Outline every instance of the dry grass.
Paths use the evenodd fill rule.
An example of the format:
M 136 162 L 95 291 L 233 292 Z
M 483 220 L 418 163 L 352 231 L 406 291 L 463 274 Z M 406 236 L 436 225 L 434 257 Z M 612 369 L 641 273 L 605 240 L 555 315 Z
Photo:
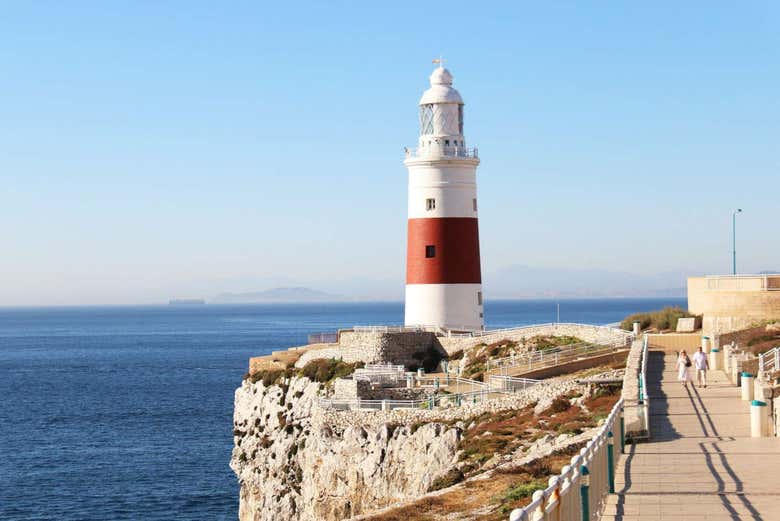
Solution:
M 371 521 L 443 521 L 458 513 L 466 515 L 477 521 L 505 521 L 512 510 L 527 505 L 534 490 L 546 487 L 549 476 L 559 474 L 584 444 L 576 444 L 528 464 L 514 467 L 503 467 L 493 472 L 489 479 L 472 479 L 434 496 L 427 496 L 404 506 L 370 517 Z M 495 455 L 509 452 L 519 445 L 519 439 L 529 440 L 536 434 L 564 432 L 596 426 L 599 417 L 608 413 L 619 398 L 619 393 L 604 388 L 585 400 L 582 407 L 570 404 L 564 408 L 562 401 L 555 409 L 564 409 L 556 413 L 549 409 L 536 418 L 531 407 L 513 413 L 485 414 L 475 419 L 477 426 L 464 432 L 461 444 L 467 459 L 474 465 L 472 476 L 479 473 L 478 466 Z

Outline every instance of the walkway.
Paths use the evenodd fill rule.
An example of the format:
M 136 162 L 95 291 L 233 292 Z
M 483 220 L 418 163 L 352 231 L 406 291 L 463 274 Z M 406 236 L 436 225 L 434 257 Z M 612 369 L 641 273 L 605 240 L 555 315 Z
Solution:
M 676 380 L 675 354 L 661 351 L 650 351 L 647 379 L 651 401 L 651 442 L 627 445 L 616 474 L 616 494 L 610 495 L 601 521 L 621 521 L 780 520 L 780 490 L 777 486 L 777 467 L 780 460 L 780 441 L 776 438 L 749 438 L 749 406 L 740 399 L 739 389 L 731 385 L 722 371 L 711 371 L 707 389 L 690 388 L 684 390 Z

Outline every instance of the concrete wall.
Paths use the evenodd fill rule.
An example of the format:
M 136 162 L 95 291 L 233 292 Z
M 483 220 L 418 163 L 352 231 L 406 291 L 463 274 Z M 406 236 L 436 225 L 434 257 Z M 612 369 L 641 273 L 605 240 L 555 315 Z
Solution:
M 648 344 L 654 348 L 660 348 L 666 350 L 672 350 L 676 351 L 685 350 L 691 353 L 697 349 L 701 344 L 701 335 L 697 333 L 690 334 L 652 334 L 648 335 Z
M 703 315 L 703 334 L 710 336 L 746 328 L 760 321 L 780 318 L 780 276 L 748 276 L 744 277 L 692 277 L 688 279 L 688 308 L 691 313 Z

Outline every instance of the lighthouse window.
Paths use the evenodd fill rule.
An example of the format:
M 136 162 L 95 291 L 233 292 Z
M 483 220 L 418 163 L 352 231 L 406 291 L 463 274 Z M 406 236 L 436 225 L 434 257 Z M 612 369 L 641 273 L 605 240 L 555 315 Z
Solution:
M 482 292 L 478 292 L 477 295 L 478 305 L 482 306 L 483 302 Z
M 473 211 L 476 212 L 477 210 L 477 200 L 475 197 L 473 200 Z
M 430 211 L 435 209 L 436 206 L 434 198 L 429 198 L 427 199 L 426 200 L 426 210 Z
M 426 245 L 425 250 L 425 254 L 426 258 L 434 258 L 435 256 L 435 245 Z
M 459 134 L 463 136 L 463 105 L 458 105 L 458 116 Z
M 433 134 L 433 104 L 428 104 L 426 105 L 422 105 L 420 109 L 420 126 L 422 135 L 428 135 Z

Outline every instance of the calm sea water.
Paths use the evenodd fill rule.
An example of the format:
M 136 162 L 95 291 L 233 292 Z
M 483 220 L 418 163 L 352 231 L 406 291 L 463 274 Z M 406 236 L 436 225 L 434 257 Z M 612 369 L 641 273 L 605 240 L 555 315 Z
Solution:
M 246 370 L 248 358 L 282 348 L 306 343 L 307 334 L 355 325 L 402 323 L 403 309 L 400 303 L 344 304 L 78 308 L 36 309 L 0 309 L 0 520 L 236 520 L 239 488 L 228 465 L 232 444 L 232 395 Z M 601 324 L 618 321 L 631 312 L 655 309 L 665 305 L 685 305 L 684 299 L 560 300 L 561 321 Z M 485 312 L 489 328 L 555 321 L 556 301 L 487 301 Z

